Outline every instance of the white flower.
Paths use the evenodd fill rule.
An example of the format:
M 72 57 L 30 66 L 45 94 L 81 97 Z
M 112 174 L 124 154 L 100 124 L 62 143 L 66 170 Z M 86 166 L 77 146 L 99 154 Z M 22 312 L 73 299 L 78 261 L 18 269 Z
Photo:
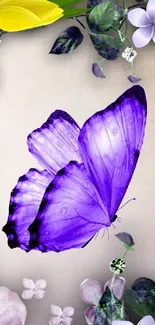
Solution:
M 53 316 L 51 318 L 49 322 L 50 325 L 70 325 L 72 322 L 72 317 L 74 314 L 74 308 L 69 306 L 68 307 L 64 307 L 63 310 L 58 306 L 52 305 L 51 308 L 51 312 Z
M 30 298 L 35 297 L 37 299 L 41 299 L 43 298 L 45 294 L 45 290 L 42 290 L 46 288 L 46 281 L 43 279 L 38 279 L 37 281 L 33 282 L 33 280 L 25 278 L 23 280 L 23 286 L 27 289 L 23 291 L 22 296 L 23 299 L 32 299 Z
M 26 308 L 24 304 L 19 297 L 17 293 L 10 291 L 8 288 L 4 287 L 0 287 L 0 325 L 24 325 L 25 323 L 27 312 Z
M 128 62 L 132 63 L 136 56 L 137 56 L 137 52 L 132 48 L 131 47 L 127 47 L 122 54 L 122 58 L 126 59 Z

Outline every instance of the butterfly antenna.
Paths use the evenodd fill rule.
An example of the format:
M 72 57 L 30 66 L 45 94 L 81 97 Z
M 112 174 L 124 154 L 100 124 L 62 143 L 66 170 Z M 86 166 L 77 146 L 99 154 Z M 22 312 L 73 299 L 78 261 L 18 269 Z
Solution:
M 116 229 L 115 225 L 112 223 L 113 228 Z M 118 218 L 117 217 L 117 219 L 118 219 Z
M 118 209 L 118 211 L 124 207 L 130 202 L 136 200 L 136 198 L 133 198 L 129 200 Z
M 105 228 L 103 228 L 102 239 L 104 237 L 105 233 Z M 106 227 L 106 229 L 107 229 L 107 228 Z
M 110 239 L 109 230 L 110 229 L 106 228 L 108 235 L 108 241 Z
M 96 240 L 99 232 L 97 232 L 94 238 Z

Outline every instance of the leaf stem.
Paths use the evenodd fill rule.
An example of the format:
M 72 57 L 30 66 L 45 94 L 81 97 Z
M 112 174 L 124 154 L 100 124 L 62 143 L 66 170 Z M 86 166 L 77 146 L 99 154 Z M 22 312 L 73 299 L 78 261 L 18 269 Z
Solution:
M 84 28 L 82 29 L 85 29 L 85 27 L 83 23 L 76 17 L 71 18 L 75 20 Z
M 128 7 L 128 10 L 133 9 L 138 7 L 144 9 L 146 9 L 146 6 L 143 4 L 144 5 L 140 4 L 136 4 L 138 5 L 133 5 Z
M 114 272 L 113 274 L 110 286 L 110 290 L 112 291 L 114 282 L 115 280 L 116 274 Z
M 122 4 L 124 10 L 128 9 L 127 8 L 126 0 L 122 0 L 123 3 Z
M 128 43 L 131 48 L 132 46 L 130 42 L 125 34 L 126 33 L 121 32 L 120 30 L 116 30 L 120 38 L 121 42 L 124 42 L 125 39 Z M 123 38 L 124 38 L 124 39 L 123 40 Z
M 126 255 L 130 249 L 130 247 L 127 247 L 122 257 L 121 257 L 124 261 L 124 259 Z

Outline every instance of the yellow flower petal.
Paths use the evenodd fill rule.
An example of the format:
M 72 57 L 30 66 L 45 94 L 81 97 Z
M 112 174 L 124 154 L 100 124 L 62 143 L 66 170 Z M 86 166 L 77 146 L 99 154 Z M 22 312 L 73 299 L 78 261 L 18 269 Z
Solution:
M 48 25 L 55 22 L 56 20 L 60 19 L 63 15 L 64 10 L 60 8 L 58 8 L 54 10 L 53 11 L 52 15 L 47 18 L 45 18 L 47 19 L 43 21 L 42 25 Z
M 23 8 L 12 6 L 8 7 L 0 7 L 0 29 L 1 29 L 7 32 L 13 32 L 27 29 L 37 27 L 35 26 L 40 25 L 41 22 L 39 18 L 33 13 Z
M 2 5 L 3 6 L 14 6 L 21 7 L 30 11 L 40 18 L 41 20 L 45 20 L 47 18 L 52 15 L 52 10 L 58 8 L 58 5 L 49 1 L 45 0 L 1 0 L 0 3 L 0 9 Z

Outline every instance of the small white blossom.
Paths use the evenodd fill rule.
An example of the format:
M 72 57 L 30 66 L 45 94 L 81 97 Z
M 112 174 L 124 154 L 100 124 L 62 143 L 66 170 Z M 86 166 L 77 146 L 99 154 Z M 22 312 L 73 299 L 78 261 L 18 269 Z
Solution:
M 127 47 L 122 54 L 122 58 L 126 59 L 129 63 L 132 63 L 135 58 L 137 55 L 137 53 L 133 48 Z
M 23 280 L 23 286 L 27 289 L 23 291 L 22 296 L 23 299 L 30 299 L 34 297 L 37 299 L 41 299 L 43 298 L 45 294 L 46 282 L 44 279 L 38 279 L 37 281 L 33 282 L 33 280 L 25 278 Z
M 49 322 L 50 325 L 70 325 L 72 322 L 72 317 L 74 314 L 74 308 L 69 306 L 68 307 L 64 307 L 63 310 L 58 306 L 52 305 L 51 308 L 51 312 L 53 316 L 51 318 Z

